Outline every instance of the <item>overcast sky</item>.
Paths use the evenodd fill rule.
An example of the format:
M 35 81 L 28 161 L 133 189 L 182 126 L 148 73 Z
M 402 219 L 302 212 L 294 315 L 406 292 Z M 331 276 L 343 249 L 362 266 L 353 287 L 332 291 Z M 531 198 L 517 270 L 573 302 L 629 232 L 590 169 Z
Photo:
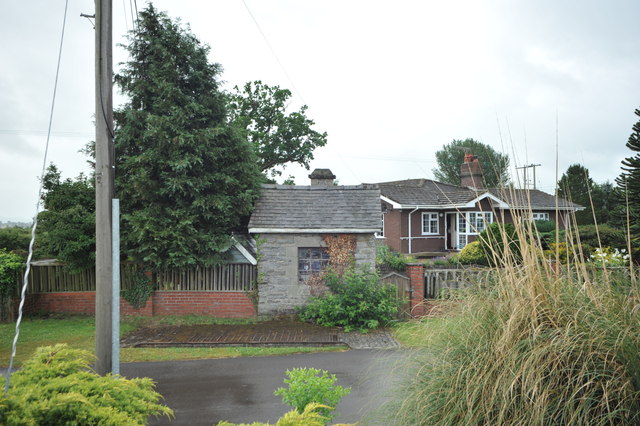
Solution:
M 556 138 L 559 144 L 558 166 L 560 175 L 573 163 L 585 164 L 596 182 L 612 180 L 620 173 L 620 161 L 632 153 L 624 146 L 637 119 L 633 109 L 640 107 L 640 25 L 640 1 L 576 1 L 448 1 L 264 0 L 154 1 L 155 7 L 188 24 L 197 38 L 211 47 L 210 60 L 222 64 L 226 89 L 256 79 L 294 91 L 293 110 L 306 103 L 317 130 L 328 132 L 328 145 L 316 151 L 312 167 L 330 168 L 343 185 L 433 176 L 435 152 L 454 139 L 474 138 L 510 155 L 514 166 L 537 164 L 537 186 L 552 193 L 556 174 Z M 0 24 L 0 221 L 14 220 L 29 221 L 34 215 L 49 118 L 65 0 L 37 0 L 29 2 L 3 2 Z M 70 0 L 48 161 L 56 164 L 67 178 L 87 171 L 86 158 L 78 152 L 93 137 L 94 29 L 80 13 L 94 14 L 93 0 Z M 131 0 L 114 0 L 114 41 L 118 44 L 131 25 Z M 297 184 L 307 184 L 309 171 L 291 165 L 283 175 L 294 174 Z M 127 59 L 122 48 L 114 48 L 114 64 Z M 137 0 L 139 10 L 146 6 L 145 0 Z

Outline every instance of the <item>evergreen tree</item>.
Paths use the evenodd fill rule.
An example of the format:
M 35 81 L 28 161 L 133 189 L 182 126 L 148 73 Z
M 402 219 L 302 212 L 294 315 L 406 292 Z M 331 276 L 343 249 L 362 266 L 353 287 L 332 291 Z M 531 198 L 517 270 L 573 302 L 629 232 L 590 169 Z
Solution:
M 621 200 L 620 201 L 628 206 L 632 238 L 635 245 L 640 245 L 640 119 L 632 128 L 633 131 L 626 144 L 627 148 L 634 152 L 634 155 L 625 158 L 622 162 L 622 173 L 616 180 Z M 635 109 L 635 115 L 640 117 L 640 109 Z
M 585 209 L 575 213 L 577 225 L 593 224 L 593 210 L 591 206 L 591 200 L 594 196 L 593 192 L 595 184 L 589 174 L 589 170 L 580 164 L 573 164 L 568 167 L 567 171 L 563 174 L 558 183 L 558 195 L 559 197 L 585 207 Z
M 230 245 L 230 233 L 240 225 L 242 218 L 248 216 L 257 195 L 261 177 L 251 145 L 228 123 L 224 96 L 217 80 L 221 70 L 220 65 L 207 62 L 208 47 L 201 45 L 195 36 L 150 5 L 139 14 L 138 25 L 129 38 L 128 50 L 130 57 L 114 80 L 129 100 L 122 109 L 115 112 L 116 128 L 115 146 L 116 156 L 116 191 L 122 205 L 122 241 L 127 256 L 154 269 L 216 264 L 224 260 L 224 252 Z
M 95 262 L 95 194 L 94 179 L 81 174 L 74 180 L 70 179 L 61 180 L 61 175 L 56 166 L 51 164 L 48 168 L 43 180 L 43 194 L 42 199 L 44 210 L 38 214 L 38 221 L 37 256 L 42 257 L 48 257 L 55 258 L 66 263 L 67 268 L 74 272 L 83 270 L 92 266 Z
M 482 169 L 486 188 L 505 186 L 509 180 L 508 172 L 509 164 L 509 160 L 508 156 L 499 153 L 490 146 L 477 141 L 473 139 L 466 139 L 464 140 L 454 140 L 448 144 L 444 145 L 442 149 L 436 152 L 436 158 L 438 167 L 432 170 L 436 180 L 455 185 L 460 185 L 461 180 L 460 175 L 460 168 L 463 162 L 465 153 L 470 153 L 478 157 Z

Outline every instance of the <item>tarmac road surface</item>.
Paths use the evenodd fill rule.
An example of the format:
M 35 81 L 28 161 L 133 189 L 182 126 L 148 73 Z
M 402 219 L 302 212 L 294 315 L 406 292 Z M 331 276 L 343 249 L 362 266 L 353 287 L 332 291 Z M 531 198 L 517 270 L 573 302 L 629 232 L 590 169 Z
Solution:
M 127 378 L 140 377 L 149 377 L 157 382 L 156 390 L 164 396 L 164 403 L 174 410 L 175 416 L 173 422 L 166 418 L 150 419 L 150 425 L 216 425 L 221 419 L 236 423 L 268 422 L 274 424 L 280 416 L 292 408 L 281 402 L 281 397 L 273 394 L 276 388 L 284 386 L 285 370 L 299 367 L 310 367 L 327 370 L 337 376 L 339 385 L 352 387 L 351 393 L 344 398 L 338 408 L 340 415 L 332 421 L 339 423 L 351 423 L 362 421 L 368 424 L 381 424 L 374 411 L 390 397 L 393 380 L 393 371 L 401 356 L 402 351 L 392 350 L 348 350 L 350 351 L 277 356 L 233 358 L 167 362 L 125 363 L 121 364 L 121 374 Z

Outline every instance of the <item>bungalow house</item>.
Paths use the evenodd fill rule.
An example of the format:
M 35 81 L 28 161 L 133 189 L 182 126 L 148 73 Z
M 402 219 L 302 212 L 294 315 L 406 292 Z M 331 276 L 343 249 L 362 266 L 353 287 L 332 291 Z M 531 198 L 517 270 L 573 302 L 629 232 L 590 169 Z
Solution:
M 380 232 L 380 193 L 375 185 L 343 186 L 334 185 L 335 176 L 327 169 L 316 169 L 310 176 L 311 186 L 263 185 L 261 193 L 249 222 L 249 233 L 255 237 L 258 245 L 258 314 L 290 313 L 298 306 L 303 305 L 312 293 L 313 278 L 323 271 L 330 262 L 329 239 L 344 236 L 354 244 L 353 257 L 357 266 L 375 265 L 376 234 Z
M 557 221 L 559 227 L 563 228 L 569 213 L 585 208 L 538 190 L 526 190 L 509 188 L 487 189 L 483 188 L 483 175 L 477 157 L 467 154 L 461 167 L 461 186 L 443 183 L 427 179 L 412 179 L 379 183 L 382 205 L 382 223 L 383 231 L 380 235 L 391 248 L 399 252 L 415 254 L 436 255 L 453 250 L 459 250 L 472 241 L 492 222 L 512 223 L 515 215 L 526 215 L 532 220 L 548 220 Z

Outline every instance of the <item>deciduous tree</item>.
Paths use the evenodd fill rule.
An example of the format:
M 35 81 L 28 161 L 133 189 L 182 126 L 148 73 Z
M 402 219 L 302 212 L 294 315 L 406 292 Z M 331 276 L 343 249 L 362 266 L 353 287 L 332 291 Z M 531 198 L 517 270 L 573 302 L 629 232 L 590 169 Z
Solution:
M 470 153 L 478 157 L 480 163 L 482 168 L 486 187 L 499 187 L 507 184 L 509 180 L 508 170 L 509 166 L 509 160 L 508 156 L 497 152 L 490 146 L 477 141 L 473 139 L 466 139 L 464 140 L 454 140 L 448 144 L 444 145 L 442 149 L 436 152 L 436 158 L 438 167 L 432 170 L 436 180 L 455 185 L 460 185 L 460 167 L 463 162 L 465 153 Z
M 229 95 L 229 105 L 231 123 L 242 130 L 253 147 L 259 159 L 259 166 L 262 172 L 273 177 L 281 175 L 281 171 L 275 167 L 285 168 L 287 164 L 297 163 L 309 169 L 309 163 L 313 158 L 314 149 L 324 146 L 327 142 L 327 132 L 321 133 L 313 129 L 314 121 L 306 117 L 307 105 L 302 106 L 297 112 L 287 112 L 291 92 L 278 86 L 269 86 L 259 81 L 246 83 L 241 91 L 236 85 L 234 93 Z

